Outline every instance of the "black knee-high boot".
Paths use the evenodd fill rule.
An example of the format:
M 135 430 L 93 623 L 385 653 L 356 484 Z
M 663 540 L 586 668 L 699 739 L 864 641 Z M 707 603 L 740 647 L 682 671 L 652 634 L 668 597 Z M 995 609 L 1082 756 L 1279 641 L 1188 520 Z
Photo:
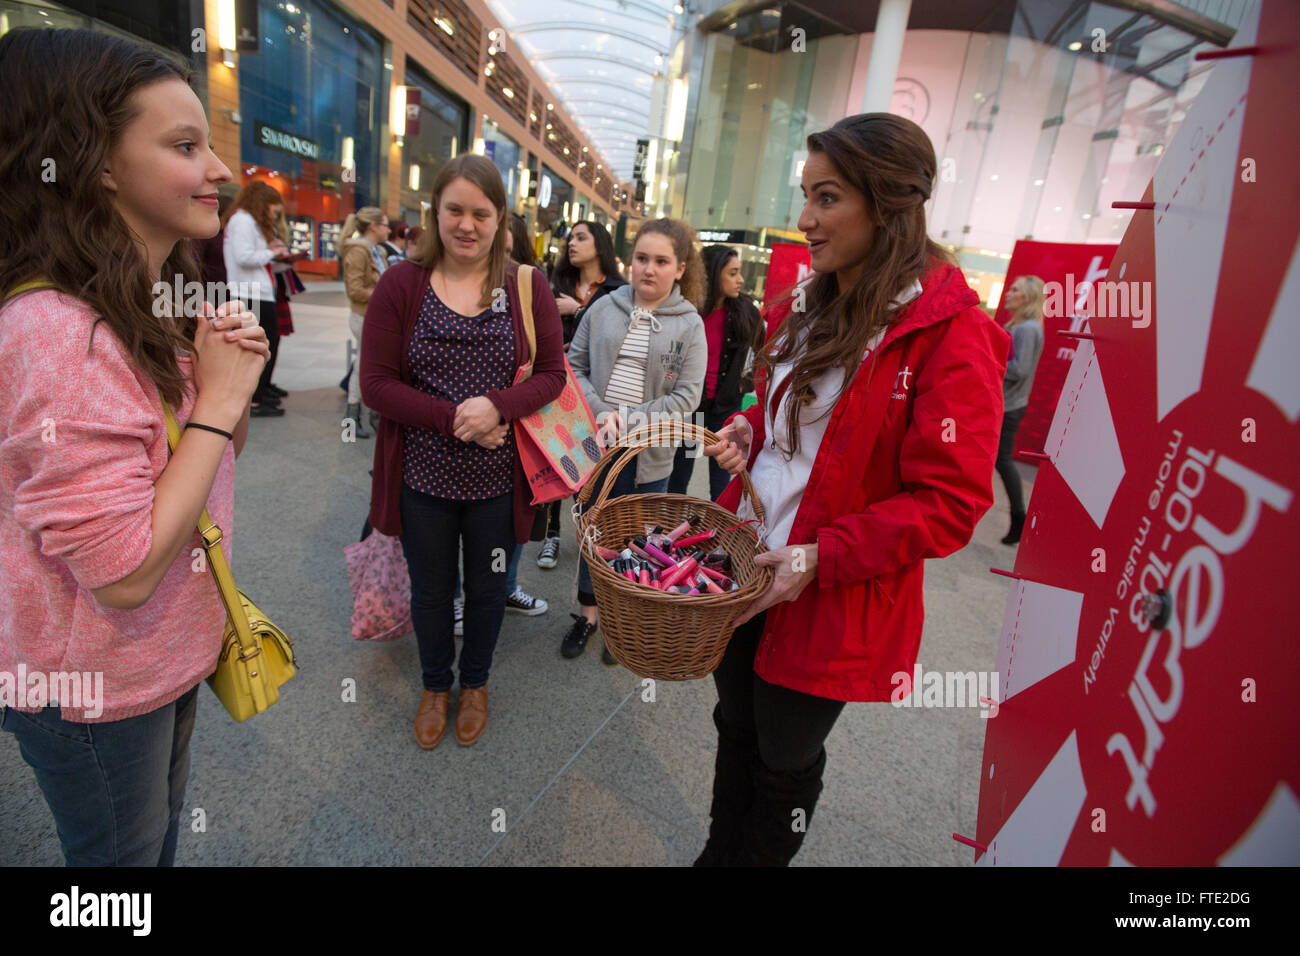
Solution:
M 809 768 L 794 772 L 771 771 L 759 758 L 754 774 L 754 797 L 752 806 L 742 822 L 742 865 L 759 866 L 787 866 L 801 846 L 822 788 L 822 776 L 826 763 L 826 752 L 823 747 L 816 761 Z
M 709 837 L 703 851 L 693 866 L 701 867 L 738 865 L 741 846 L 741 824 L 753 801 L 753 772 L 759 761 L 754 738 L 747 738 L 722 721 L 719 703 L 715 707 L 713 717 L 718 730 L 718 740 Z

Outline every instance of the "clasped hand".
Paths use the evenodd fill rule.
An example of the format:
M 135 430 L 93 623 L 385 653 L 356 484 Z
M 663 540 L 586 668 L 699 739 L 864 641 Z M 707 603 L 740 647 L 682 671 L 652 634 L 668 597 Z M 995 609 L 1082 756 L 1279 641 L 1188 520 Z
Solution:
M 508 423 L 502 423 L 499 411 L 487 396 L 477 396 L 460 403 L 456 408 L 453 425 L 455 437 L 461 441 L 474 442 L 485 448 L 492 449 L 498 448 L 504 443 L 508 430 Z

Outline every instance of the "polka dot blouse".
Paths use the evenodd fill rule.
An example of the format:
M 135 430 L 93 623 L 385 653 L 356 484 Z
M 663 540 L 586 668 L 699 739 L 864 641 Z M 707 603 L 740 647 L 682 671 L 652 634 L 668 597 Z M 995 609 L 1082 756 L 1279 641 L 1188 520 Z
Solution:
M 431 396 L 456 403 L 512 385 L 516 369 L 516 355 L 513 324 L 510 308 L 496 312 L 490 307 L 473 317 L 459 314 L 443 303 L 429 285 L 425 287 L 418 320 L 408 347 L 407 359 L 414 386 Z M 514 429 L 508 429 L 505 443 L 499 449 L 486 449 L 472 441 L 465 442 L 431 429 L 407 425 L 403 477 L 406 485 L 424 494 L 455 500 L 483 500 L 512 492 L 513 486 Z

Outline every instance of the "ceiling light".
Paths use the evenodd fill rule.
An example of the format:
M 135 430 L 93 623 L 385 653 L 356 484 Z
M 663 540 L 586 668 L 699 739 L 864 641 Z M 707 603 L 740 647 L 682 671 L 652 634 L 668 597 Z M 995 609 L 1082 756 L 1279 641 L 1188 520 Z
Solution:
M 679 15 L 684 13 L 684 5 L 681 2 L 675 3 L 673 9 L 675 13 Z
M 454 28 L 451 22 L 444 17 L 435 17 L 434 22 L 441 30 L 449 36 L 454 36 Z
M 554 108 L 553 103 L 548 102 L 546 107 L 548 111 L 552 111 Z
M 503 88 L 502 92 L 504 96 L 508 98 L 513 99 L 515 95 L 512 89 L 508 88 Z
M 1082 48 L 1082 44 L 1079 40 L 1069 43 L 1067 49 L 1076 52 Z

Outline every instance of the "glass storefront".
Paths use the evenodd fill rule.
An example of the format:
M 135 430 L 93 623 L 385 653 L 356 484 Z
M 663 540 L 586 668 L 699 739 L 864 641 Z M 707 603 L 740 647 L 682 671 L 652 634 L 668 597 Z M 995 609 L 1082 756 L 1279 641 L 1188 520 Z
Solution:
M 1194 61 L 1197 51 L 1218 48 L 1204 34 L 1162 20 L 1158 11 L 1140 12 L 1100 2 L 1074 4 L 1080 14 L 1062 19 L 1050 4 L 1020 2 L 1009 34 L 943 30 L 909 30 L 903 45 L 890 111 L 912 119 L 927 132 L 937 152 L 939 179 L 927 209 L 931 236 L 953 249 L 972 284 L 986 298 L 1003 279 L 1011 249 L 1019 239 L 1088 243 L 1118 242 L 1132 214 L 1111 209 L 1111 201 L 1139 197 L 1213 65 Z M 668 81 L 691 83 L 693 126 L 685 135 L 664 133 L 655 143 L 659 160 L 653 175 L 652 214 L 678 209 L 696 227 L 717 230 L 795 230 L 803 203 L 799 180 L 807 135 L 861 109 L 873 36 L 830 33 L 807 41 L 805 53 L 777 46 L 754 19 L 741 17 L 702 38 L 702 54 L 686 58 L 679 44 Z M 1216 7 L 1229 33 L 1240 21 L 1242 6 Z M 1104 57 L 1093 53 L 1094 30 L 1104 30 L 1109 46 Z
M 259 0 L 258 11 L 259 53 L 239 55 L 242 180 L 260 178 L 271 182 L 285 196 L 287 216 L 303 249 L 314 257 L 297 265 L 299 271 L 334 274 L 338 225 L 350 213 L 365 205 L 383 205 L 381 188 L 385 175 L 385 151 L 381 150 L 382 127 L 387 111 L 387 88 L 381 39 L 337 8 L 319 0 L 298 0 L 288 3 Z
M 536 228 L 540 232 L 550 231 L 554 225 L 562 220 L 567 225 L 573 224 L 572 209 L 575 192 L 572 185 L 562 178 L 547 165 L 542 164 L 537 190 Z
M 401 151 L 400 202 L 399 218 L 413 225 L 421 224 L 431 205 L 431 187 L 442 165 L 448 160 L 468 148 L 469 108 L 466 103 L 440 86 L 409 58 L 406 65 L 406 86 L 419 91 L 419 131 L 405 137 Z
M 521 149 L 518 143 L 500 130 L 499 126 L 487 118 L 483 118 L 481 134 L 484 154 L 494 162 L 501 174 L 505 187 L 508 209 L 517 211 L 518 207 L 520 174 L 522 170 L 521 157 Z

